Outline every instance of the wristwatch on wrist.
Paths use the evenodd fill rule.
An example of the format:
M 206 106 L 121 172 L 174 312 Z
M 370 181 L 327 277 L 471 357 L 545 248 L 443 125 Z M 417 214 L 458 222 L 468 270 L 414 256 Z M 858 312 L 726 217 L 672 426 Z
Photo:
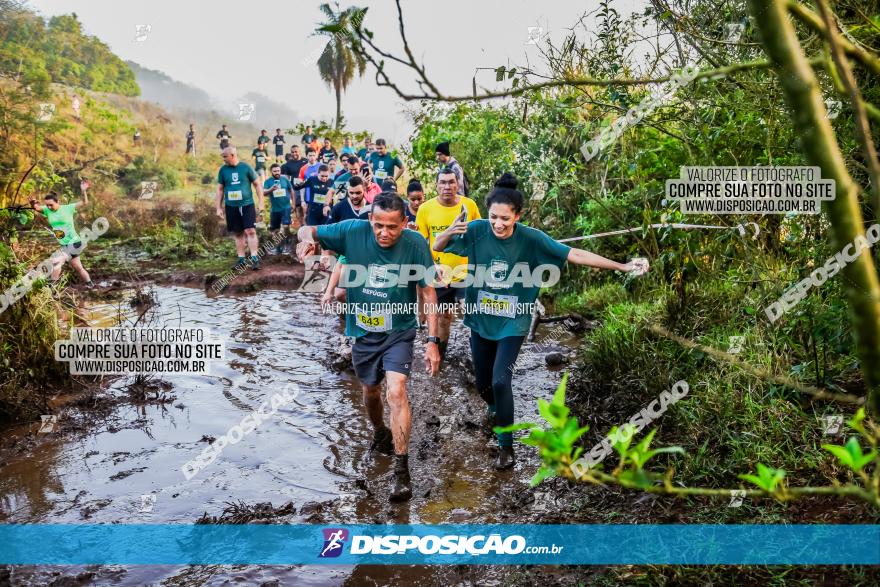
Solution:
M 429 343 L 433 343 L 432 342 L 438 345 L 438 347 L 441 341 L 440 337 L 436 336 L 427 336 L 425 340 Z

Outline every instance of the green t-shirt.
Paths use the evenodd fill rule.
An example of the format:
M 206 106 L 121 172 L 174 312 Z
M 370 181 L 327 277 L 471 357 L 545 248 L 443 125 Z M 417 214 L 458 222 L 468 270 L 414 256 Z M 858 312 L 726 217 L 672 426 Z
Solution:
M 527 335 L 531 319 L 531 306 L 537 298 L 540 288 L 540 280 L 549 278 L 548 271 L 535 271 L 541 264 L 562 268 L 571 248 L 554 240 L 543 232 L 517 223 L 511 236 L 504 240 L 495 236 L 488 220 L 473 220 L 468 224 L 466 233 L 452 238 L 444 251 L 467 257 L 474 270 L 471 274 L 472 282 L 466 289 L 465 300 L 468 310 L 465 315 L 464 324 L 486 339 L 497 340 L 511 336 L 522 336 Z
M 81 241 L 76 231 L 74 221 L 74 216 L 76 213 L 76 208 L 75 204 L 63 204 L 55 212 L 46 207 L 43 208 L 43 213 L 46 217 L 56 237 L 61 245 L 66 245 Z
M 258 145 L 261 145 L 270 141 L 270 138 L 267 136 L 260 135 L 257 141 Z
M 283 211 L 291 208 L 291 201 L 290 196 L 292 189 L 292 185 L 288 179 L 283 176 L 277 180 L 271 177 L 264 181 L 263 188 L 265 195 L 269 197 L 271 204 L 271 212 Z
M 251 167 L 244 162 L 240 162 L 235 166 L 223 165 L 218 172 L 218 183 L 224 188 L 224 200 L 226 205 L 240 207 L 254 204 L 252 188 L 252 183 L 257 180 L 257 175 Z
M 362 147 L 357 151 L 357 155 L 358 157 L 361 161 L 365 161 L 368 153 L 368 151 L 366 147 Z
M 382 180 L 388 177 L 393 177 L 395 167 L 402 168 L 403 164 L 399 158 L 393 157 L 388 153 L 383 156 L 376 152 L 372 152 L 369 157 L 369 161 L 376 181 L 380 184 Z
M 317 235 L 321 246 L 341 254 L 346 258 L 339 284 L 346 288 L 346 301 L 350 304 L 356 304 L 357 312 L 346 314 L 346 335 L 358 338 L 370 332 L 402 331 L 416 328 L 417 285 L 427 287 L 423 274 L 420 279 L 409 278 L 407 283 L 397 284 L 397 276 L 404 272 L 403 265 L 422 265 L 427 273 L 434 265 L 426 240 L 415 231 L 404 230 L 399 240 L 390 248 L 382 248 L 376 240 L 370 222 L 365 220 L 347 220 L 317 227 Z
M 264 150 L 260 149 L 253 149 L 252 155 L 255 160 L 255 169 L 266 169 L 266 162 L 268 155 Z

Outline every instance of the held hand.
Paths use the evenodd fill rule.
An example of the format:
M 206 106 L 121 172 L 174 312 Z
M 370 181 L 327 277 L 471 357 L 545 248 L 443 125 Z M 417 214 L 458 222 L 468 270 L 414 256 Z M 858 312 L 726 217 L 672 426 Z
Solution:
M 649 268 L 649 263 L 647 259 L 643 258 L 635 258 L 624 266 L 624 272 L 631 273 L 635 276 L 640 276 L 648 272 Z
M 220 218 L 223 218 L 224 216 L 223 208 L 217 207 L 215 213 L 216 211 L 216 215 Z
M 83 179 L 80 184 L 80 187 L 82 192 L 86 192 L 90 187 L 90 183 L 87 179 Z
M 30 198 L 29 201 L 30 206 L 33 207 L 38 203 L 36 199 L 34 198 Z
M 333 259 L 332 255 L 326 254 L 322 254 L 319 261 L 319 265 L 320 269 L 325 271 L 329 271 L 333 263 Z
M 315 242 L 309 242 L 301 240 L 296 247 L 296 253 L 297 257 L 300 262 L 304 262 L 306 258 L 314 254 L 316 247 Z
M 467 220 L 459 222 L 455 222 L 446 229 L 445 233 L 449 235 L 456 235 L 465 234 L 467 230 L 468 222 Z
M 429 343 L 426 345 L 425 358 L 426 373 L 430 374 L 433 378 L 439 371 L 440 365 L 440 353 L 437 345 L 433 343 Z
M 325 205 L 323 209 L 323 215 L 325 216 L 329 216 L 331 211 L 331 210 L 330 206 L 326 205 Z

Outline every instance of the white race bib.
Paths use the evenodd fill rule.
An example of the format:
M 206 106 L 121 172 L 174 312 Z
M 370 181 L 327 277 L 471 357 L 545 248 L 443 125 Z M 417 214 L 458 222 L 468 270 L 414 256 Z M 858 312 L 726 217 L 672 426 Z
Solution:
M 239 191 L 231 191 L 227 192 L 227 200 L 232 201 L 239 201 L 243 200 L 242 191 L 238 190 Z
M 375 172 L 375 177 L 380 180 L 385 179 L 388 175 L 388 174 L 384 169 L 380 169 Z
M 286 197 L 286 191 L 283 189 L 276 189 L 271 193 L 273 193 L 273 197 L 278 198 L 282 198 Z
M 503 317 L 516 318 L 516 309 L 518 302 L 517 296 L 510 296 L 494 294 L 482 290 L 478 291 L 478 306 L 480 313 Z
M 323 204 L 325 204 L 327 200 L 327 194 L 320 194 L 314 193 L 313 198 L 314 203 Z
M 256 159 L 257 163 L 264 163 L 265 161 L 265 157 L 261 156 L 258 156 Z
M 356 321 L 358 326 L 369 332 L 386 332 L 392 329 L 392 317 L 389 311 L 381 311 L 369 312 L 365 310 L 361 311 L 356 312 Z

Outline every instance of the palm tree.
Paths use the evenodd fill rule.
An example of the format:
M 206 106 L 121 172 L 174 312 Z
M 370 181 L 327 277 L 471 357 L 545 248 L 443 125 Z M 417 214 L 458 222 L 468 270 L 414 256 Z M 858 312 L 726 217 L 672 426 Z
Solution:
M 354 38 L 350 31 L 352 26 L 357 26 L 363 15 L 363 10 L 353 7 L 340 11 L 338 1 L 333 9 L 329 4 L 322 4 L 319 9 L 326 15 L 328 22 L 320 24 L 316 30 L 317 34 L 331 37 L 318 61 L 319 72 L 323 81 L 335 91 L 337 109 L 336 110 L 335 128 L 340 129 L 342 125 L 342 112 L 341 105 L 342 93 L 349 85 L 357 73 L 360 78 L 366 72 L 366 61 L 361 55 L 352 50 Z

